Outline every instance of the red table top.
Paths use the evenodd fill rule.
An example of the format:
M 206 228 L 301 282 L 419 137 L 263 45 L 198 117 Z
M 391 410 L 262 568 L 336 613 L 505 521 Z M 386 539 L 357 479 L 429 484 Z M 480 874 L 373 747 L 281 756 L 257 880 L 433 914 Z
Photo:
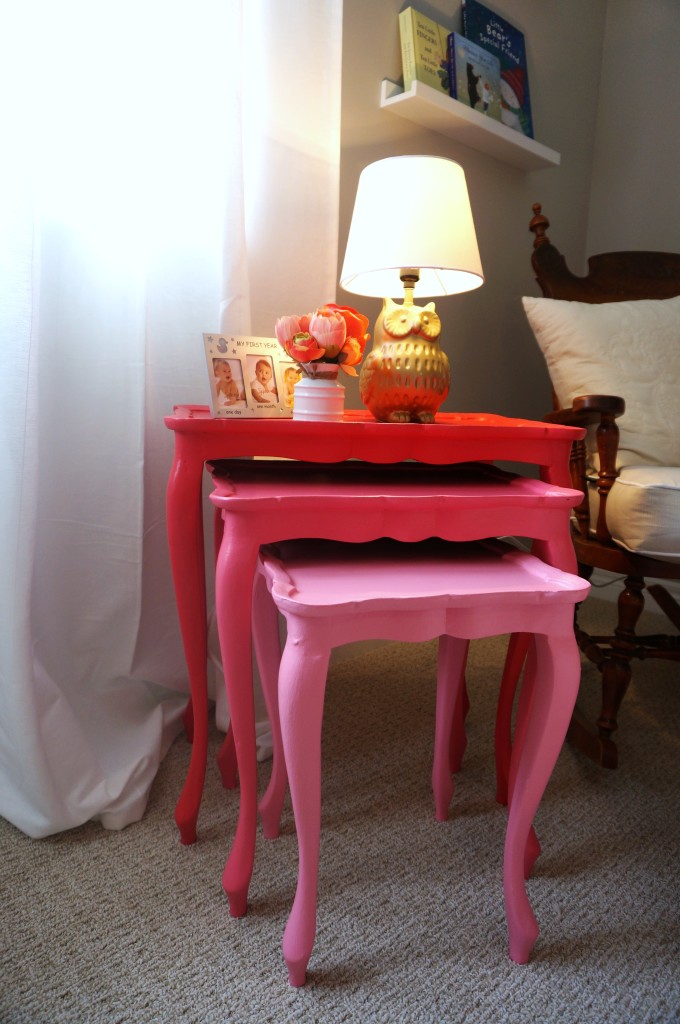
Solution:
M 301 421 L 290 418 L 258 418 L 214 417 L 208 406 L 192 405 L 176 405 L 171 416 L 165 417 L 165 424 L 171 429 L 182 432 L 207 432 L 216 434 L 227 432 L 268 435 L 275 430 L 289 437 L 302 437 L 321 431 L 328 437 L 343 435 L 349 430 L 360 429 L 362 433 L 387 435 L 397 431 L 404 435 L 436 434 L 450 431 L 452 427 L 483 434 L 491 430 L 497 435 L 501 430 L 513 434 L 520 432 L 523 436 L 565 438 L 577 440 L 584 436 L 584 429 L 547 422 L 508 417 L 491 413 L 437 413 L 436 422 L 431 424 L 409 423 L 394 424 L 379 422 L 366 410 L 346 410 L 342 421 L 316 422 Z
M 431 464 L 490 459 L 526 461 L 545 465 L 561 459 L 562 450 L 584 436 L 585 431 L 581 428 L 485 413 L 438 413 L 436 422 L 431 424 L 409 423 L 390 424 L 376 421 L 367 410 L 347 410 L 341 422 L 310 422 L 291 419 L 214 417 L 207 406 L 177 405 L 172 416 L 165 417 L 165 425 L 176 433 L 176 441 L 188 445 L 194 455 L 205 459 L 253 455 L 286 457 L 317 462 L 334 462 L 352 459 L 384 463 L 420 459 Z M 561 451 L 557 458 L 555 448 Z

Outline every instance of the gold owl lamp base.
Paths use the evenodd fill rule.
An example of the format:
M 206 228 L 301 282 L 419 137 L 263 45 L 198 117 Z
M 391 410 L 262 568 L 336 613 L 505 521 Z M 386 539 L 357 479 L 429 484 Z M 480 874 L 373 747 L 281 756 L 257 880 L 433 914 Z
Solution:
M 348 292 L 373 296 L 392 296 L 404 291 L 403 306 L 386 297 L 375 326 L 373 348 L 365 358 L 360 375 L 360 393 L 362 401 L 377 420 L 388 422 L 433 422 L 450 389 L 449 359 L 438 343 L 442 327 L 433 302 L 423 306 L 414 304 L 414 288 L 425 296 L 451 295 L 481 286 L 483 277 L 464 174 L 459 164 L 443 158 L 426 156 L 399 156 L 375 162 L 361 171 L 340 283 Z
M 423 307 L 414 305 L 414 288 L 420 274 L 417 269 L 406 269 L 401 271 L 401 278 L 404 283 L 404 304 L 400 305 L 389 298 L 383 299 L 383 306 L 375 326 L 373 347 L 364 360 L 360 375 L 360 393 L 362 401 L 377 420 L 387 422 L 434 422 L 436 412 L 447 396 L 450 384 L 450 370 L 448 357 L 439 345 L 441 323 L 432 301 Z

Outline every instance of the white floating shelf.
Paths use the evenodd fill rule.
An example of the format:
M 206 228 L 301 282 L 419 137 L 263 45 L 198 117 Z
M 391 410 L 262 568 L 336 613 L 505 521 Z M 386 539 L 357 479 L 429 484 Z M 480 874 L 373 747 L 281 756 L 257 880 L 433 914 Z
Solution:
M 419 81 L 414 81 L 407 92 L 389 79 L 383 79 L 381 86 L 380 107 L 410 121 L 455 139 L 461 143 L 526 171 L 559 166 L 561 157 L 559 153 Z

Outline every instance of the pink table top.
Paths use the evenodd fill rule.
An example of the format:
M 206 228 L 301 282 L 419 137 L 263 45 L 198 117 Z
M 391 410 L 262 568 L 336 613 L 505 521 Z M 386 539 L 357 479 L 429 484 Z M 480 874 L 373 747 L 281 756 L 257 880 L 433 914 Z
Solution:
M 543 483 L 534 479 L 509 473 L 490 464 L 466 463 L 442 467 L 413 462 L 396 465 L 376 465 L 355 461 L 330 466 L 299 461 L 289 462 L 274 460 L 219 460 L 212 464 L 214 489 L 212 502 L 219 507 L 246 509 L 276 508 L 284 502 L 290 508 L 297 499 L 303 509 L 311 501 L 322 501 L 330 496 L 338 506 L 364 499 L 391 501 L 398 510 L 405 511 L 411 505 L 421 507 L 424 499 L 434 506 L 438 504 L 471 508 L 484 508 L 491 504 L 502 504 L 507 508 L 513 507 L 548 510 L 569 510 L 582 500 L 581 491 Z

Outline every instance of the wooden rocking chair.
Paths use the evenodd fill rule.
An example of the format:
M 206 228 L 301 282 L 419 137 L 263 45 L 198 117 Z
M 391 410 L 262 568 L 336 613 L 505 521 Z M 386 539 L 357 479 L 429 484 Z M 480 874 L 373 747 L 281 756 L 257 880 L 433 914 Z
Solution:
M 593 727 L 576 712 L 567 738 L 597 763 L 610 768 L 618 767 L 617 747 L 612 739 L 620 706 L 631 677 L 633 659 L 680 659 L 679 635 L 637 636 L 635 629 L 644 605 L 645 579 L 680 580 L 680 297 L 680 254 L 638 251 L 608 253 L 589 258 L 587 276 L 575 276 L 546 234 L 550 223 L 537 203 L 528 229 L 535 235 L 532 263 L 544 299 L 523 299 L 525 311 L 547 363 L 553 387 L 554 410 L 544 419 L 589 428 L 588 438 L 574 447 L 571 466 L 573 485 L 585 494 L 573 523 L 573 538 L 580 574 L 588 580 L 595 568 L 623 576 L 625 581 L 618 600 L 618 620 L 610 635 L 590 636 L 575 620 L 579 648 L 600 668 L 602 680 L 602 712 Z M 665 587 L 655 583 L 646 589 L 676 629 L 680 632 L 680 607 Z M 622 381 L 631 381 L 624 394 Z M 647 304 L 627 300 L 655 300 Z

